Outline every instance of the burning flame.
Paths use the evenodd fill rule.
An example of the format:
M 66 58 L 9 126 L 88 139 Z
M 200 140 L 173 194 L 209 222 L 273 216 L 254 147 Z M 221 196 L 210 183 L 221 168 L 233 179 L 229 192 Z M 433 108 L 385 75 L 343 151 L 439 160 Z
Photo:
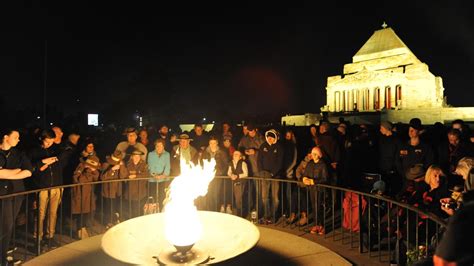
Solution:
M 169 197 L 164 209 L 165 219 L 165 237 L 171 243 L 176 246 L 186 246 L 194 244 L 200 239 L 202 232 L 202 226 L 199 219 L 197 209 L 193 201 L 200 196 L 206 196 L 209 184 L 215 176 L 215 160 L 213 159 L 210 161 L 204 160 L 203 167 L 198 165 L 188 164 L 183 160 L 181 162 L 181 175 L 176 177 L 172 182 L 170 186 Z

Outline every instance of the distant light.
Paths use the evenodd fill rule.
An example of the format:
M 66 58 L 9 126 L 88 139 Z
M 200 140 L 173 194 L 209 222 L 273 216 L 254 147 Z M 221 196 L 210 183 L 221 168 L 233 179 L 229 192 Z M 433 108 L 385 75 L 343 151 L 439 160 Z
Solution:
M 212 121 L 213 125 L 215 122 L 216 121 Z
M 76 102 L 80 102 L 80 99 L 76 99 Z
M 206 118 L 204 116 L 203 121 L 206 121 Z
M 52 126 L 53 124 L 51 121 L 50 125 Z
M 38 116 L 37 115 L 37 119 L 40 119 L 42 117 Z
M 88 114 L 88 125 L 97 126 L 99 125 L 99 119 L 98 114 Z

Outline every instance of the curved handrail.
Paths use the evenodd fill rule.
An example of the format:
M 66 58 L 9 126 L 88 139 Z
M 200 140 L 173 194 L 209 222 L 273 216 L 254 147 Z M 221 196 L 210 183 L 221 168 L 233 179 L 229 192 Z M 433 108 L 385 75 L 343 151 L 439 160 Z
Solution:
M 447 221 L 431 213 L 422 210 L 412 205 L 406 203 L 400 202 L 394 199 L 384 196 L 376 195 L 355 190 L 331 185 L 323 184 L 316 184 L 316 186 L 325 188 L 329 189 L 333 189 L 341 191 L 353 193 L 369 198 L 369 197 L 374 199 L 383 200 L 387 202 L 404 208 L 419 214 L 427 217 L 434 221 L 443 226 L 447 226 Z M 128 179 L 129 178 L 123 179 L 105 180 L 83 183 L 71 184 L 51 187 L 47 188 L 37 189 L 14 193 L 0 196 L 0 200 L 4 199 L 9 198 L 37 193 L 41 191 L 52 189 L 63 188 L 69 188 L 86 185 L 94 185 L 111 183 L 120 182 L 128 182 L 132 181 L 134 182 L 142 180 L 159 182 L 162 180 L 151 177 Z M 299 182 L 295 180 L 287 179 L 275 179 L 271 178 L 251 177 L 246 177 L 241 179 L 256 180 L 273 180 L 286 183 L 291 183 L 298 184 Z M 229 179 L 229 176 L 216 176 L 216 178 L 223 179 Z M 172 180 L 176 176 L 171 176 L 162 181 Z

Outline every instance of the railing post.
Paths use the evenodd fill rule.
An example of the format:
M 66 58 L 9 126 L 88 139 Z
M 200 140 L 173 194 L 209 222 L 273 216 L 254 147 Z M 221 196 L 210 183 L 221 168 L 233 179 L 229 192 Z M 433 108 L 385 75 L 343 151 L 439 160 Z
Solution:
M 334 188 L 331 188 L 331 195 L 333 195 L 332 200 L 332 204 L 331 208 L 332 212 L 332 228 L 331 228 L 333 236 L 333 241 L 335 238 L 335 232 L 336 234 L 335 227 L 335 202 L 337 199 L 336 192 Z
M 367 233 L 368 237 L 367 241 L 368 245 L 368 253 L 370 258 L 371 256 L 371 244 L 372 246 L 371 239 L 371 226 L 372 222 L 371 218 L 372 212 L 371 208 L 372 206 L 372 199 L 370 196 L 368 199 L 368 216 Z
M 377 219 L 378 225 L 378 252 L 379 262 L 381 262 L 381 215 L 380 211 L 381 211 L 380 199 L 378 197 L 377 202 Z
M 344 194 L 342 190 L 341 192 L 341 202 L 340 206 L 341 220 L 341 232 L 342 236 L 341 241 L 343 245 L 344 243 L 344 228 L 343 224 L 344 220 L 344 215 L 345 215 L 343 207 L 344 199 Z
M 40 228 L 40 192 L 37 193 L 36 202 L 36 206 L 37 210 L 36 211 L 37 217 L 35 225 L 36 229 L 36 252 L 38 257 L 41 253 L 41 245 Z
M 362 195 L 360 194 L 358 194 L 358 198 L 359 202 L 358 207 L 358 212 L 359 220 L 358 218 L 359 230 L 359 253 L 362 253 L 363 251 L 363 240 L 362 227 L 363 229 L 362 222 Z

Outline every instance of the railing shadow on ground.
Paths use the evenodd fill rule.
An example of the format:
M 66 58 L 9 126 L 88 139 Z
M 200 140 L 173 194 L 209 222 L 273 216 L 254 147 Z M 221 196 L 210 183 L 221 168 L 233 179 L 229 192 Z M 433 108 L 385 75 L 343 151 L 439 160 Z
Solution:
M 357 250 L 360 254 L 380 263 L 395 263 L 401 265 L 414 258 L 406 256 L 407 252 L 415 252 L 418 260 L 429 258 L 433 253 L 440 235 L 446 226 L 446 222 L 432 214 L 423 212 L 413 206 L 398 202 L 387 197 L 360 192 L 349 189 L 328 185 L 317 185 L 310 187 L 302 187 L 297 181 L 282 179 L 247 178 L 232 182 L 228 177 L 217 176 L 209 185 L 208 194 L 194 201 L 199 209 L 204 210 L 229 212 L 247 219 L 276 229 L 285 230 L 301 236 L 312 233 L 325 240 L 329 240 L 339 245 L 338 251 L 343 256 L 344 250 Z M 2 222 L 6 214 L 15 218 L 10 250 L 14 256 L 25 261 L 56 248 L 73 242 L 85 237 L 101 234 L 116 223 L 148 213 L 162 211 L 162 203 L 166 196 L 166 188 L 172 179 L 160 180 L 149 178 L 101 181 L 81 184 L 66 185 L 45 190 L 34 190 L 0 197 L 2 211 L 0 212 Z M 57 221 L 53 238 L 49 239 L 37 237 L 41 221 L 38 217 L 44 216 L 44 237 L 53 230 L 48 224 L 51 218 L 47 211 L 43 214 L 39 203 L 44 200 L 45 191 L 51 196 L 54 189 L 59 189 L 61 201 L 57 213 Z M 16 201 L 21 203 L 20 214 L 9 213 L 4 206 Z M 316 224 L 325 228 L 323 233 L 312 230 Z M 4 236 L 6 230 L 2 225 L 0 235 Z M 116 188 L 115 198 L 110 192 Z M 44 206 L 51 207 L 51 200 Z M 306 214 L 307 220 L 300 219 Z

